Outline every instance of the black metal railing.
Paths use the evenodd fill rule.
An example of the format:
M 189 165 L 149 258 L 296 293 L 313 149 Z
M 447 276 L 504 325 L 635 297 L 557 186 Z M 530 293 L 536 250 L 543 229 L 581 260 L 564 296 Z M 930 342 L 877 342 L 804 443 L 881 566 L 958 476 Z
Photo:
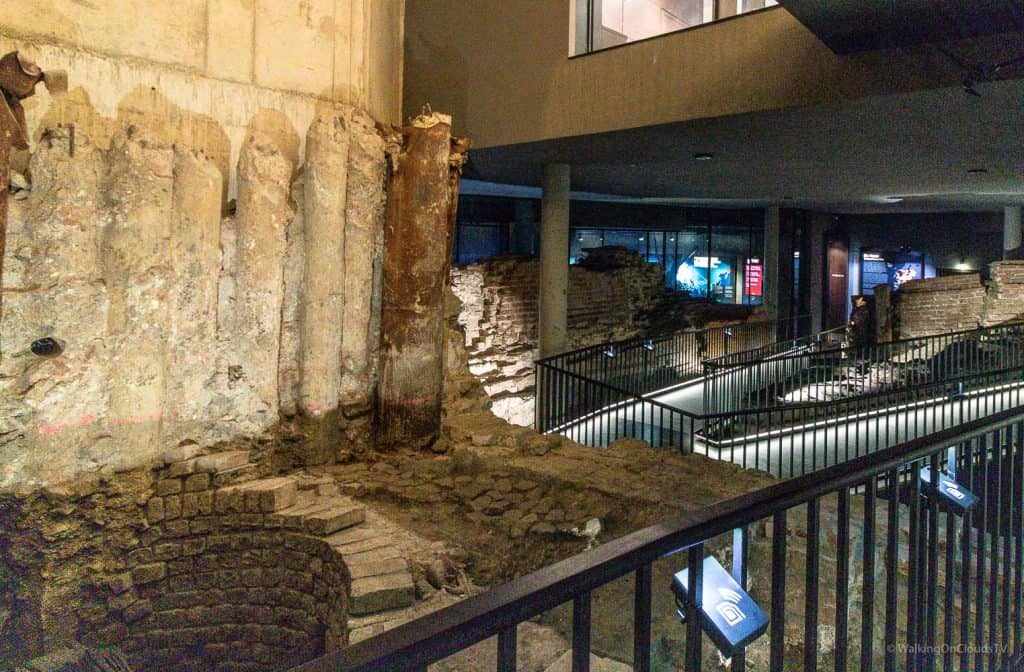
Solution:
M 705 359 L 703 363 L 704 375 L 712 375 L 734 367 L 757 363 L 763 360 L 787 354 L 796 354 L 802 352 L 829 350 L 842 347 L 847 335 L 847 328 L 844 326 L 793 338 L 780 340 L 760 346 Z
M 425 672 L 429 665 L 485 639 L 497 637 L 497 672 L 514 672 L 517 659 L 517 626 L 567 602 L 572 604 L 572 670 L 589 672 L 592 623 L 606 615 L 592 610 L 592 595 L 620 578 L 633 577 L 633 603 L 618 601 L 615 610 L 631 609 L 633 625 L 632 667 L 638 672 L 651 672 L 654 637 L 686 638 L 684 661 L 674 661 L 671 669 L 703 670 L 709 647 L 699 612 L 716 597 L 704 592 L 704 560 L 721 545 L 722 535 L 741 539 L 742 560 L 733 572 L 739 583 L 766 611 L 771 623 L 760 641 L 732 653 L 731 669 L 827 669 L 893 672 L 897 670 L 1016 670 L 1024 644 L 1024 413 L 1015 409 L 923 437 L 757 491 L 630 534 L 352 646 L 295 668 L 295 672 Z M 670 573 L 687 568 L 684 625 L 657 620 L 672 631 L 653 633 L 653 590 L 669 590 L 669 585 L 653 584 L 654 569 L 671 562 Z M 978 498 L 974 507 L 960 513 L 932 485 L 941 470 Z M 932 475 L 926 482 L 921 471 L 927 467 Z M 825 642 L 823 632 L 835 633 Z
M 710 413 L 750 410 L 808 402 L 829 403 L 864 395 L 936 382 L 952 381 L 968 376 L 1024 365 L 1024 324 L 1013 323 L 984 328 L 895 341 L 854 349 L 842 347 L 822 348 L 813 343 L 780 354 L 757 357 L 758 351 L 706 360 L 704 364 L 704 411 Z M 766 351 L 788 345 L 784 343 L 760 349 Z
M 874 393 L 830 404 L 808 403 L 724 413 L 694 413 L 585 378 L 538 366 L 538 389 L 545 390 L 536 403 L 546 405 L 552 425 L 546 429 L 586 445 L 603 448 L 620 439 L 642 439 L 657 448 L 674 448 L 684 453 L 697 453 L 784 478 L 810 473 L 869 453 L 878 449 L 1024 404 L 1024 366 L 969 376 L 954 381 L 936 382 Z
M 655 337 L 634 338 L 592 346 L 541 359 L 536 368 L 554 372 L 542 381 L 538 372 L 538 397 L 545 396 L 544 381 L 549 381 L 558 373 L 595 382 L 636 395 L 642 395 L 684 384 L 702 376 L 704 372 L 703 362 L 708 358 L 746 351 L 782 341 L 788 342 L 803 336 L 810 327 L 810 317 L 803 316 L 779 320 L 744 323 L 700 329 L 687 329 Z M 537 403 L 536 427 L 541 431 L 562 424 L 562 418 L 548 417 L 546 405 Z

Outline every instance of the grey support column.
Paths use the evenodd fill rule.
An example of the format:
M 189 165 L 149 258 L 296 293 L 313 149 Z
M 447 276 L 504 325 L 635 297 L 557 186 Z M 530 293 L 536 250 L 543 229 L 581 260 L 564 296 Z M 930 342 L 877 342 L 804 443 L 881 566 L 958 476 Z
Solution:
M 540 357 L 546 357 L 564 351 L 567 341 L 567 301 L 568 279 L 570 168 L 567 164 L 553 164 L 545 167 L 541 209 L 540 246 L 540 276 L 538 304 L 539 316 L 539 335 Z
M 1003 259 L 1016 259 L 1021 258 L 1022 234 L 1022 207 L 1019 205 L 1005 207 L 1004 211 L 1003 248 Z
M 823 319 L 824 296 L 826 281 L 824 265 L 825 255 L 824 243 L 825 231 L 831 223 L 832 215 L 825 213 L 813 213 L 810 220 L 809 245 L 808 259 L 802 259 L 801 263 L 808 264 L 809 297 L 808 308 L 811 318 L 811 330 L 815 333 L 822 330 Z
M 780 240 L 780 208 L 776 206 L 770 206 L 765 209 L 763 289 L 763 305 L 769 319 L 777 319 L 779 310 Z

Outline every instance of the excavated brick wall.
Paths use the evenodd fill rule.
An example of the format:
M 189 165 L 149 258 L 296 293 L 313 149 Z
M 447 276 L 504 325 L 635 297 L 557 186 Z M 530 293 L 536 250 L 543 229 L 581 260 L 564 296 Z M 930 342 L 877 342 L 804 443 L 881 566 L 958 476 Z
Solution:
M 365 510 L 339 494 L 335 488 L 303 476 L 259 476 L 270 467 L 243 448 L 211 452 L 186 446 L 168 450 L 152 468 L 107 475 L 91 474 L 26 495 L 0 495 L 0 613 L 4 613 L 4 637 L 0 638 L 0 661 L 15 663 L 66 645 L 113 646 L 125 653 L 138 670 L 178 671 L 226 669 L 255 672 L 286 669 L 348 642 L 348 615 L 380 606 L 369 602 L 394 599 L 395 591 L 366 594 L 355 589 L 351 576 L 366 574 L 349 536 L 339 540 L 335 532 L 363 523 Z
M 897 312 L 900 338 L 910 338 L 995 325 L 1024 318 L 1024 261 L 994 261 L 989 268 L 990 279 L 985 287 L 979 274 L 952 276 L 913 281 L 903 284 L 897 297 Z
M 537 304 L 540 261 L 535 259 L 507 258 L 484 261 L 451 271 L 452 290 L 464 306 L 458 319 L 465 332 L 470 371 L 479 379 L 490 396 L 495 414 L 515 424 L 533 425 L 534 362 L 537 356 L 538 330 Z M 569 348 L 575 348 L 637 335 L 643 327 L 640 315 L 654 306 L 664 293 L 661 267 L 655 264 L 641 264 L 605 271 L 590 270 L 576 266 L 570 267 L 568 306 Z
M 988 326 L 1010 321 L 1014 321 L 1024 319 L 1024 261 L 1002 261 L 990 264 L 990 280 L 984 306 L 983 325 Z
M 985 290 L 978 274 L 960 275 L 907 282 L 900 289 L 898 297 L 899 333 L 901 338 L 913 338 L 975 328 L 979 325 L 985 297 Z

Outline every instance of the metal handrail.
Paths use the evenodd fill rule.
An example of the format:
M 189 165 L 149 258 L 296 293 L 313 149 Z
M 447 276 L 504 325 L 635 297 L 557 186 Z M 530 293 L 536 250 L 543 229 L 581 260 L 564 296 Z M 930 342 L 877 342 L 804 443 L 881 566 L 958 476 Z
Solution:
M 962 337 L 974 335 L 984 335 L 1015 327 L 1024 327 L 1024 321 L 1011 321 L 994 325 L 971 329 L 947 332 L 925 336 L 913 337 L 888 341 L 869 347 L 880 349 L 896 349 L 900 346 L 918 347 L 926 343 L 946 340 L 954 341 Z M 718 363 L 725 358 L 745 354 L 741 351 L 706 360 L 704 363 L 713 367 L 742 366 L 738 364 L 729 362 Z M 850 352 L 850 347 L 839 346 L 816 351 L 812 354 L 820 356 Z M 786 359 L 797 359 L 806 357 L 807 353 L 801 352 L 773 357 L 774 362 Z M 839 331 L 845 328 L 839 328 L 819 333 L 824 334 Z M 743 363 L 757 364 L 757 361 Z
M 822 397 L 812 402 L 823 407 L 851 401 L 873 393 L 872 388 L 892 390 L 941 381 L 954 381 L 966 375 L 987 372 L 1024 363 L 1024 322 L 1009 322 L 999 325 L 906 339 L 859 348 L 802 349 L 798 352 L 777 355 L 739 364 L 705 363 L 705 411 L 716 412 L 766 409 L 779 407 L 792 408 L 797 400 L 782 398 L 794 393 Z M 998 339 L 999 348 L 987 350 L 981 346 L 994 339 Z M 849 377 L 855 365 L 864 375 Z
M 871 488 L 882 475 L 931 456 L 952 444 L 966 442 L 1003 429 L 1010 423 L 1024 420 L 1024 413 L 1018 408 L 888 448 L 802 477 L 793 478 L 632 533 L 401 626 L 295 668 L 292 672 L 393 672 L 426 670 L 426 666 L 494 635 L 503 635 L 524 621 L 635 571 L 639 572 L 658 559 L 696 547 L 717 536 L 837 492 L 868 483 Z
M 786 357 L 787 351 L 802 347 L 808 347 L 821 342 L 831 342 L 825 337 L 846 333 L 846 327 L 839 327 L 812 334 L 741 351 L 725 354 L 717 357 L 704 360 L 705 374 L 707 374 L 707 368 L 724 368 L 741 366 L 755 363 L 767 357 L 778 358 Z M 774 353 L 772 349 L 778 347 L 786 349 Z M 817 352 L 826 352 L 829 350 L 820 350 Z
M 637 336 L 584 347 L 535 360 L 535 364 L 544 364 L 553 365 L 557 361 L 574 361 L 595 354 L 600 354 L 610 347 L 622 350 L 643 347 L 650 342 L 663 342 L 682 335 L 703 335 L 720 332 L 722 333 L 742 327 L 758 327 L 772 325 L 777 327 L 783 325 L 797 325 L 810 319 L 810 315 L 802 315 L 793 317 L 770 320 L 761 320 L 709 327 L 688 327 L 652 336 Z

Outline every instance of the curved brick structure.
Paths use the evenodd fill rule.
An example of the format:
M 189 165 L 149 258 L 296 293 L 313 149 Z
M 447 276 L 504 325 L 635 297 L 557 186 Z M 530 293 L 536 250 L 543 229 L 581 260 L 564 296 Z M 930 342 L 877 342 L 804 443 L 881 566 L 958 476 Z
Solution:
M 330 479 L 314 479 L 301 475 L 260 478 L 247 450 L 202 454 L 195 446 L 168 450 L 161 465 L 150 474 L 117 476 L 98 490 L 54 492 L 25 504 L 22 521 L 0 520 L 6 538 L 38 522 L 41 536 L 1 550 L 0 558 L 25 579 L 17 596 L 38 631 L 14 641 L 16 653 L 31 654 L 29 640 L 44 648 L 81 641 L 94 646 L 118 646 L 139 670 L 284 670 L 348 642 L 349 614 L 360 616 L 407 607 L 415 601 L 415 588 L 407 561 L 384 533 L 365 522 L 365 510 L 340 494 Z M 72 577 L 54 576 L 47 553 L 63 568 L 71 564 L 89 568 Z M 90 515 L 85 501 L 120 512 L 115 518 Z

